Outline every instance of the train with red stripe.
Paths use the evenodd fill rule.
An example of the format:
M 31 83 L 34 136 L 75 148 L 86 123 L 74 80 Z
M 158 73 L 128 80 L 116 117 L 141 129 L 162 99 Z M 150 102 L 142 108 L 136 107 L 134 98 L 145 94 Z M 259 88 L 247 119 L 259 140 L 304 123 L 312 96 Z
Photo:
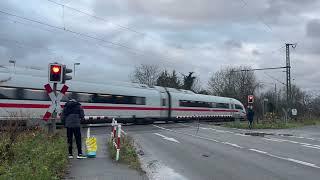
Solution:
M 161 121 L 202 120 L 229 121 L 238 118 L 244 118 L 246 114 L 243 104 L 237 100 L 232 98 L 198 94 L 187 90 L 161 87 L 157 86 L 152 87 L 142 84 L 119 82 L 93 83 L 72 80 L 67 83 L 69 88 L 62 100 L 62 107 L 69 97 L 75 99 L 81 103 L 86 115 L 85 119 L 89 121 L 97 121 L 102 120 L 107 122 L 114 118 L 121 122 L 128 123 L 135 123 Z M 0 75 L 0 119 L 7 119 L 13 117 L 22 117 L 37 118 L 41 119 L 48 109 L 51 103 L 51 101 L 47 93 L 44 89 L 44 85 L 47 84 L 47 78 L 22 75 L 12 75 L 6 79 L 2 72 L 2 78 L 7 80 L 1 80 L 1 72 Z M 62 87 L 58 84 L 58 90 Z

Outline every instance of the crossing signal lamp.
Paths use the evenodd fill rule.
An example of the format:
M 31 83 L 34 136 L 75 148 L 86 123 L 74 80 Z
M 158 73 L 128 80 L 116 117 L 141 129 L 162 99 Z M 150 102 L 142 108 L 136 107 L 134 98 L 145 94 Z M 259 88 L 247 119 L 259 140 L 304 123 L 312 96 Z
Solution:
M 67 74 L 72 73 L 72 69 L 69 69 L 64 65 L 56 63 L 52 63 L 50 64 L 49 65 L 49 82 L 53 83 L 57 83 L 64 84 L 67 80 L 71 80 L 72 78 L 73 77 Z
M 64 84 L 67 80 L 71 80 L 72 78 L 73 77 L 67 74 L 74 72 L 71 70 L 73 69 L 68 69 L 64 64 L 63 69 L 63 76 L 62 83 Z
M 60 64 L 52 63 L 54 64 L 49 64 L 49 82 L 57 83 L 61 83 L 62 81 L 62 76 L 63 66 Z
M 248 102 L 249 104 L 253 104 L 254 102 L 254 96 L 253 95 L 249 95 L 248 98 Z

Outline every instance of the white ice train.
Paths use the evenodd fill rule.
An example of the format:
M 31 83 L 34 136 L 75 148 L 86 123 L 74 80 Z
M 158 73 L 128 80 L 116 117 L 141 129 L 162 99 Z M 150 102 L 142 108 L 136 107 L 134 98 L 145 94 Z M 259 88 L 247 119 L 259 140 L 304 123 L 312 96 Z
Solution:
M 128 122 L 139 123 L 143 122 L 166 121 L 195 120 L 193 119 L 205 120 L 224 121 L 231 120 L 235 118 L 243 118 L 246 114 L 244 106 L 238 100 L 230 98 L 206 95 L 198 94 L 185 90 L 161 87 L 157 86 L 151 87 L 141 84 L 114 82 L 107 82 L 104 84 L 81 82 L 72 80 L 68 82 L 69 89 L 66 95 L 79 101 L 84 109 L 87 121 L 93 121 L 97 122 L 101 120 L 109 122 L 112 118 L 116 118 L 124 123 Z M 22 75 L 15 75 L 6 81 L 0 81 L 0 119 L 7 119 L 12 118 L 12 113 L 16 116 L 25 116 L 35 118 L 42 118 L 51 103 L 49 97 L 44 89 L 43 85 L 47 83 L 47 78 L 37 77 Z M 62 106 L 67 99 L 65 97 L 62 100 Z M 59 84 L 57 89 L 61 88 Z

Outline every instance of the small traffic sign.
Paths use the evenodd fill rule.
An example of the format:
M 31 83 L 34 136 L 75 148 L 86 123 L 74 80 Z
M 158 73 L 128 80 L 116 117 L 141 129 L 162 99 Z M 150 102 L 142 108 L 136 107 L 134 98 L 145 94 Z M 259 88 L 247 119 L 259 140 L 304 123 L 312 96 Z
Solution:
M 293 116 L 297 116 L 297 112 L 298 113 L 297 109 L 292 109 L 292 114 Z

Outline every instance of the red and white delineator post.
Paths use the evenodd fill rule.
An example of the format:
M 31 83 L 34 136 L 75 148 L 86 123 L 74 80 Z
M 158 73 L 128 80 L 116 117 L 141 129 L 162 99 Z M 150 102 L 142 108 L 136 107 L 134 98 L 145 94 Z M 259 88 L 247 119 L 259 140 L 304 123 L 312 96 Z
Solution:
M 118 124 L 116 120 L 113 118 L 111 125 L 112 125 L 111 139 L 113 144 L 116 149 L 116 161 L 118 161 L 119 160 L 120 152 L 121 137 L 121 133 L 123 132 L 121 129 L 121 124 Z

